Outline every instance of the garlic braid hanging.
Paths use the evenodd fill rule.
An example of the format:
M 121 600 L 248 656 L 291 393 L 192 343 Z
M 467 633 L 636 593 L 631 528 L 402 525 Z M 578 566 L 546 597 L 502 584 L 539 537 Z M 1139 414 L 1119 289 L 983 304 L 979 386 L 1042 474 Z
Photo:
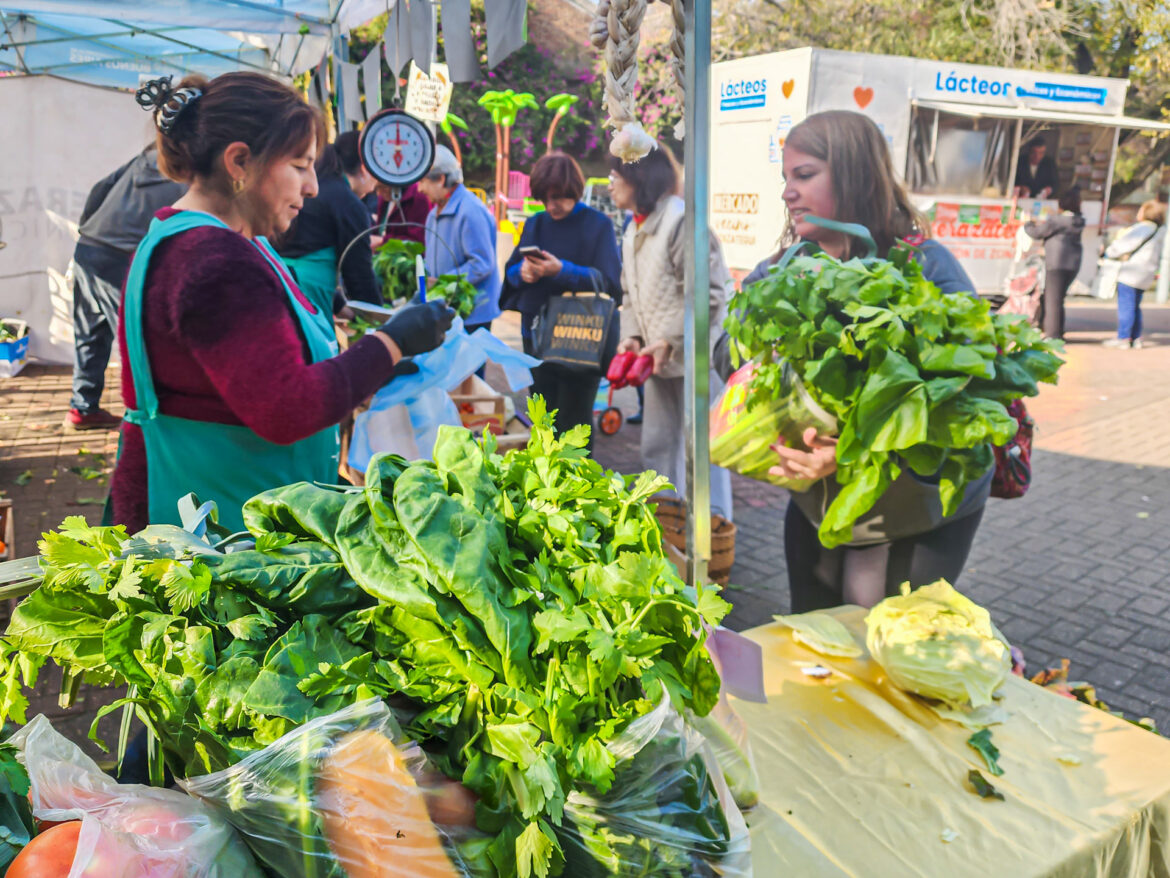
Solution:
M 671 61 L 671 67 L 682 110 L 682 114 L 679 121 L 674 128 L 673 132 L 676 139 L 683 140 L 685 135 L 685 96 L 686 92 L 685 69 L 685 12 L 683 0 L 669 0 L 672 9 L 673 29 L 670 46 L 673 57 Z
M 611 153 L 626 162 L 636 161 L 648 154 L 655 145 L 653 138 L 645 132 L 635 116 L 635 90 L 638 72 L 638 51 L 640 39 L 640 28 L 645 14 L 647 0 L 601 0 L 598 10 L 598 18 L 605 14 L 604 39 L 606 66 L 606 104 L 609 117 L 606 124 L 615 128 L 616 134 L 610 146 Z M 591 38 L 596 46 L 603 36 L 599 21 L 595 20 L 591 29 Z

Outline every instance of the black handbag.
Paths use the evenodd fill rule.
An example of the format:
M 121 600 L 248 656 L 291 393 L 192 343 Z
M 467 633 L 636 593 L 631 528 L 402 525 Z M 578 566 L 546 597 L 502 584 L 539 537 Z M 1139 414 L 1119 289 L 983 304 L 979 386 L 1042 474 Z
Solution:
M 603 374 L 615 354 L 618 341 L 618 305 L 612 298 L 602 293 L 600 273 L 595 269 L 590 272 L 594 292 L 577 293 L 569 292 L 549 298 L 536 317 L 532 328 L 533 354 L 545 363 L 585 374 Z

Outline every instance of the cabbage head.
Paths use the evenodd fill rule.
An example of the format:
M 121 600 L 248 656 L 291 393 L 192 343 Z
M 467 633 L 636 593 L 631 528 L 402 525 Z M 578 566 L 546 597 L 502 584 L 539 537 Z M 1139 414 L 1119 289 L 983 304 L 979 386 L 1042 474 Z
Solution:
M 988 612 L 958 592 L 945 580 L 938 581 L 911 591 L 907 582 L 902 585 L 902 594 L 884 600 L 871 609 L 866 619 L 868 650 L 895 685 L 924 697 L 937 700 L 956 708 L 984 706 L 991 703 L 994 694 L 1011 671 L 1010 646 L 992 623 Z

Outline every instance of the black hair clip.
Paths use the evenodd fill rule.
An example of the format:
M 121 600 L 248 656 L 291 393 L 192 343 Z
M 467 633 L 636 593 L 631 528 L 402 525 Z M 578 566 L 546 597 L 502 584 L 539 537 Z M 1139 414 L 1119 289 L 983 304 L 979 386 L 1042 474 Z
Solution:
M 143 109 L 150 110 L 161 109 L 171 97 L 173 91 L 171 87 L 173 76 L 168 75 L 147 82 L 136 91 L 136 101 Z
M 184 109 L 203 94 L 202 90 L 195 88 L 184 88 L 172 91 L 171 85 L 173 77 L 168 75 L 148 82 L 136 91 L 136 101 L 143 109 L 156 111 L 156 125 L 163 134 L 170 134 Z

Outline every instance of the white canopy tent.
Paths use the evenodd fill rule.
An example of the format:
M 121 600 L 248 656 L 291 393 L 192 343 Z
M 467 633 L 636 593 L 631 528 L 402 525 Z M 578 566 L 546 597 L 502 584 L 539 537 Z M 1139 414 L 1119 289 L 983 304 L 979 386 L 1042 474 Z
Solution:
M 30 323 L 32 355 L 48 363 L 72 362 L 71 285 L 68 271 L 82 206 L 92 185 L 139 152 L 154 134 L 148 116 L 136 105 L 131 92 L 150 79 L 171 74 L 177 80 L 193 71 L 211 77 L 234 70 L 257 70 L 287 79 L 320 66 L 327 53 L 348 62 L 343 34 L 381 14 L 392 11 L 386 58 L 395 73 L 412 57 L 432 57 L 437 23 L 434 0 L 288 0 L 0 0 L 0 118 L 5 120 L 5 137 L 0 140 L 0 241 L 7 245 L 0 249 L 0 316 L 20 317 Z M 524 0 L 496 0 L 488 11 L 489 54 L 495 64 L 524 43 Z M 444 0 L 443 14 L 449 56 L 457 45 L 471 52 L 470 0 Z M 479 66 L 463 57 L 457 81 L 479 78 Z M 339 94 L 338 117 L 353 119 Z

